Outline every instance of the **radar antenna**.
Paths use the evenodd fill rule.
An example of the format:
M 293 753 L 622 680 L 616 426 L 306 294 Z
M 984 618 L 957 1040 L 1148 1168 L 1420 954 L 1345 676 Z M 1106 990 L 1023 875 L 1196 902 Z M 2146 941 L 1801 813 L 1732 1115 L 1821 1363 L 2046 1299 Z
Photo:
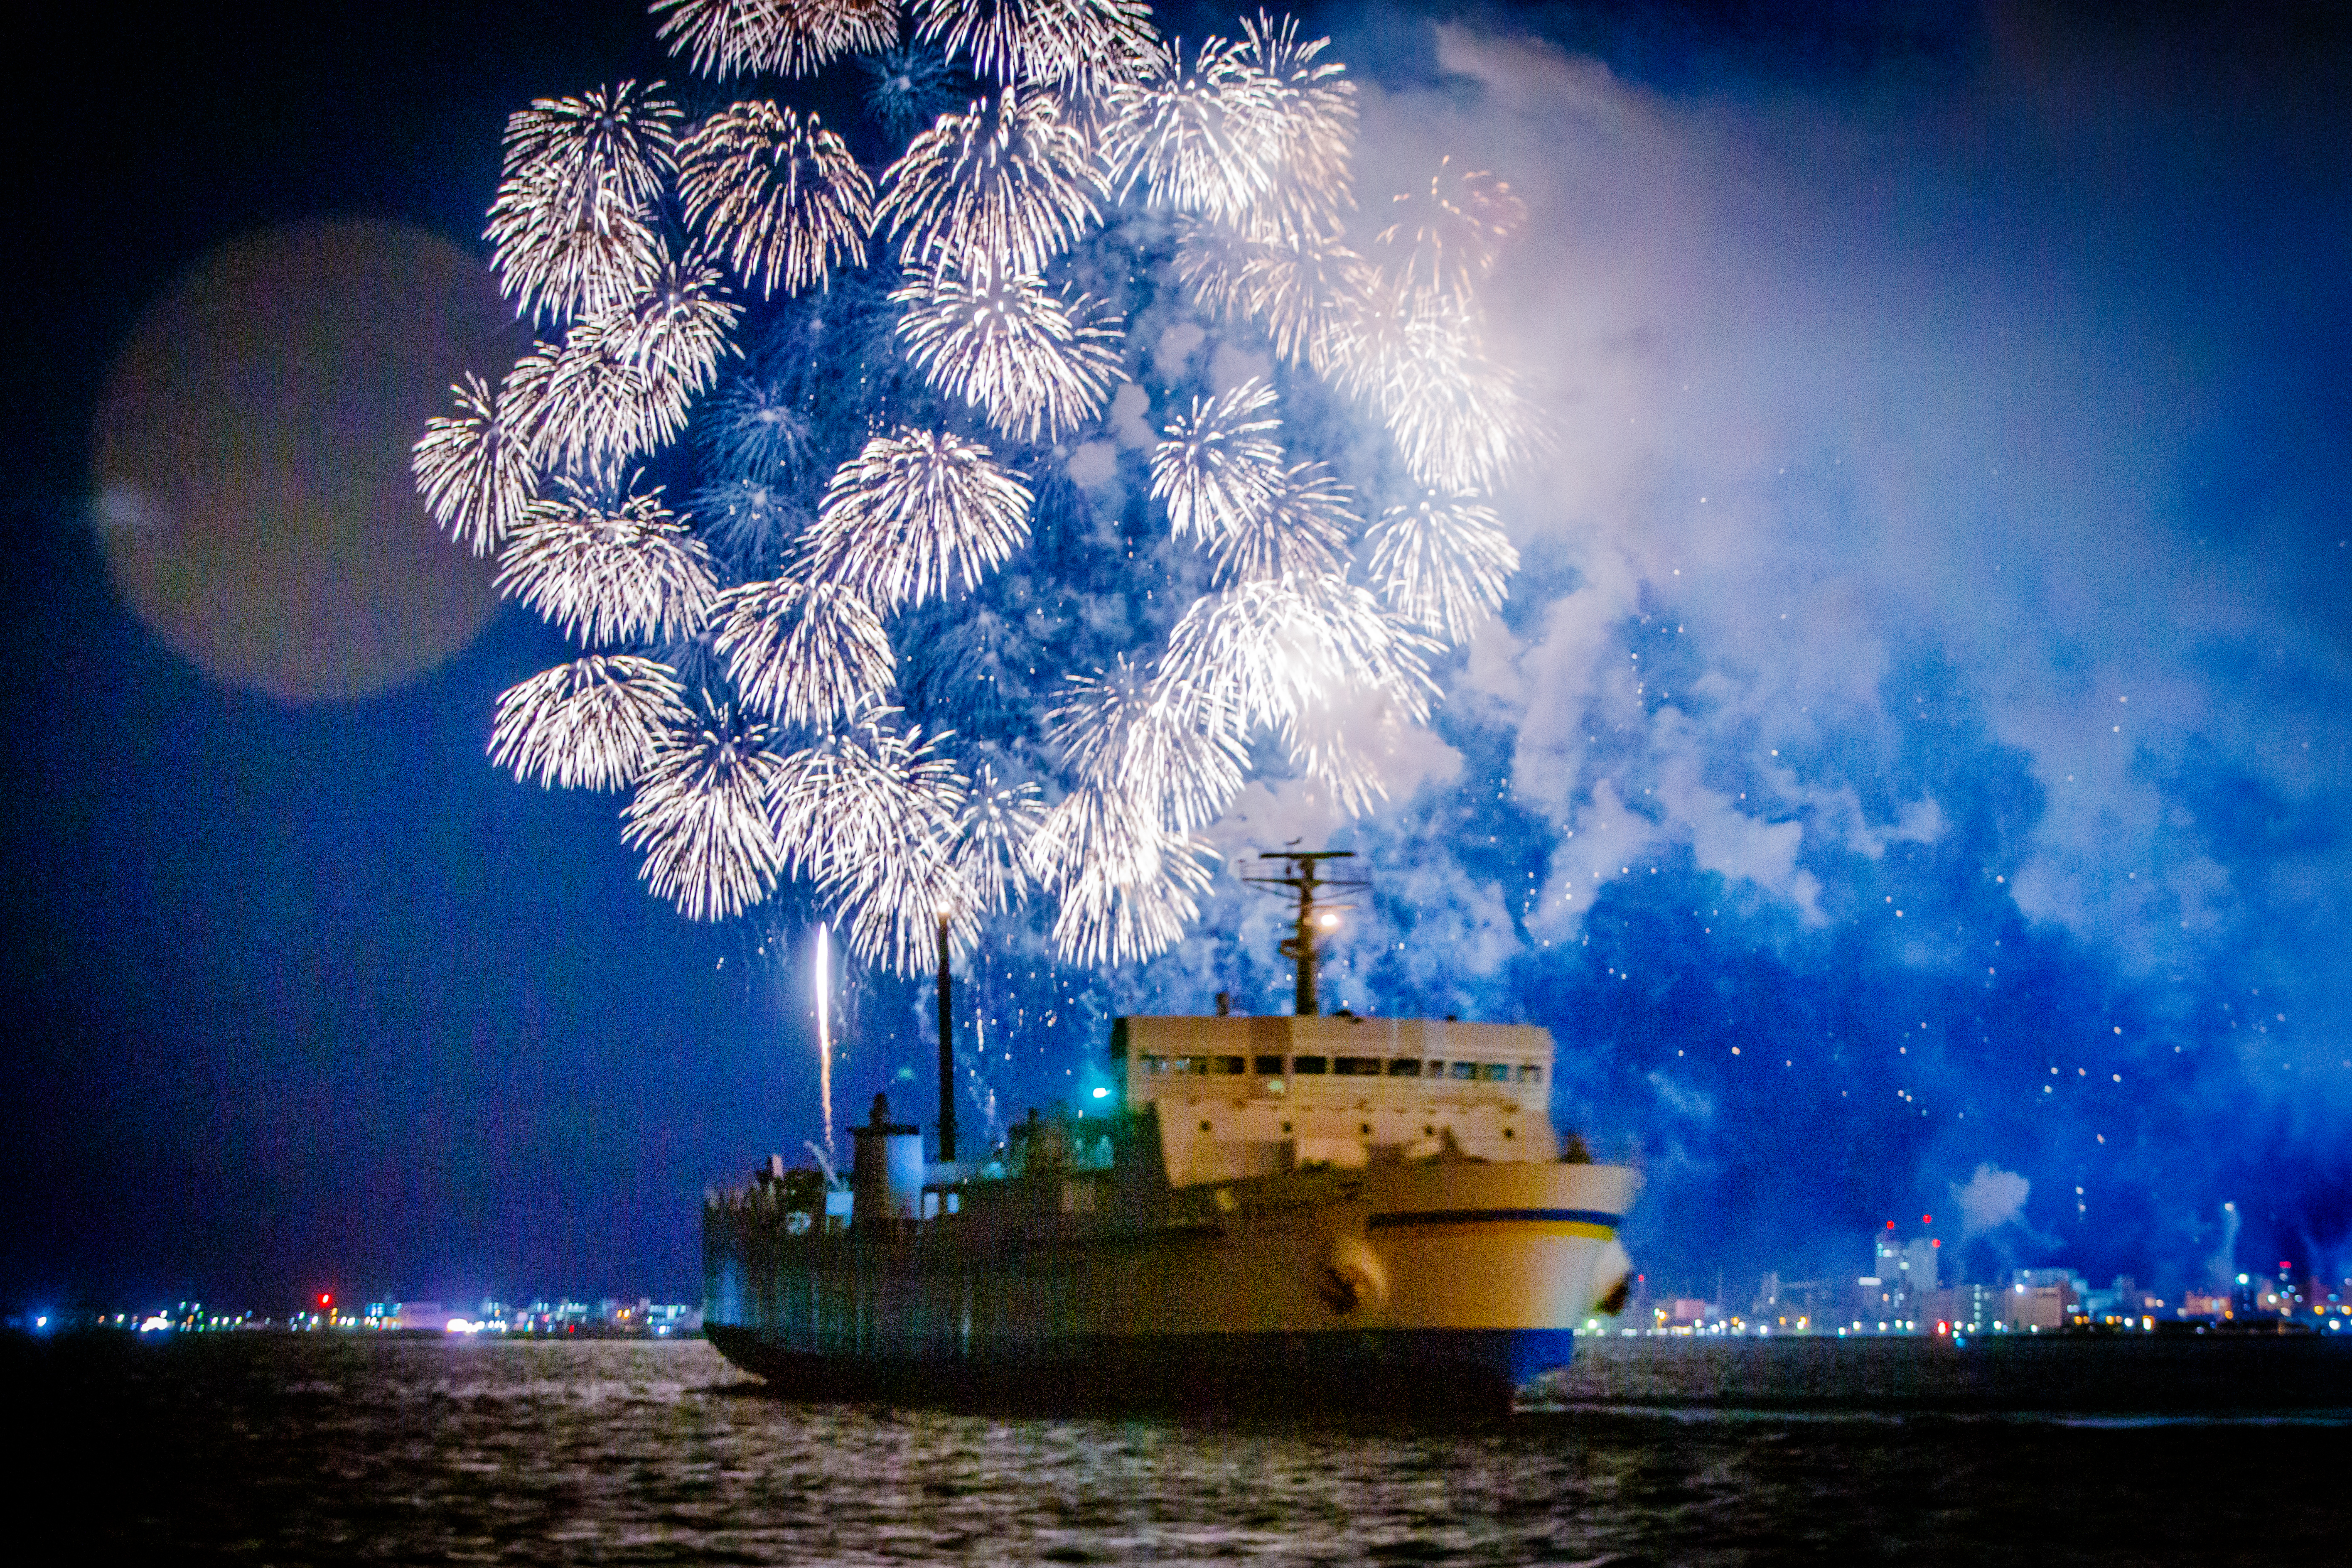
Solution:
M 1295 1015 L 1301 1017 L 1316 1016 L 1319 1010 L 1317 990 L 1318 954 L 1314 938 L 1318 927 L 1336 924 L 1336 915 L 1318 915 L 1318 894 L 1328 904 L 1345 906 L 1349 894 L 1370 885 L 1364 879 L 1325 875 L 1319 870 L 1322 862 L 1354 858 L 1354 852 L 1302 851 L 1287 846 L 1280 852 L 1258 852 L 1260 862 L 1279 862 L 1287 868 L 1283 873 L 1244 876 L 1244 881 L 1269 891 L 1282 889 L 1295 894 L 1297 904 L 1292 935 L 1280 945 L 1279 952 L 1297 966 Z

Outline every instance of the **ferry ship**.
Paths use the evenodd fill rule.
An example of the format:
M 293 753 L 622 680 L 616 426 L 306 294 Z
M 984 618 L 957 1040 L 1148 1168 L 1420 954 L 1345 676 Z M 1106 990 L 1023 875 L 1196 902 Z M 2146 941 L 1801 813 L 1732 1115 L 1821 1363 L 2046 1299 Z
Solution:
M 1299 909 L 1285 953 L 1298 964 L 1297 1007 L 1289 1016 L 1125 1017 L 1110 1031 L 1111 1092 L 1091 1108 L 1028 1118 L 982 1160 L 926 1160 L 921 1130 L 895 1121 L 877 1094 L 845 1186 L 773 1156 L 745 1186 L 708 1195 L 704 1215 L 705 1333 L 728 1359 L 787 1392 L 908 1398 L 1009 1398 L 1056 1404 L 1221 1405 L 1307 1402 L 1493 1409 L 1570 1358 L 1576 1327 L 1623 1306 L 1631 1267 L 1616 1233 L 1639 1183 L 1632 1168 L 1591 1161 L 1580 1137 L 1560 1138 L 1549 1115 L 1554 1043 L 1539 1027 L 1318 1014 L 1313 998 L 1320 853 L 1288 856 Z M 953 1154 L 951 1108 L 943 1098 L 942 1143 Z

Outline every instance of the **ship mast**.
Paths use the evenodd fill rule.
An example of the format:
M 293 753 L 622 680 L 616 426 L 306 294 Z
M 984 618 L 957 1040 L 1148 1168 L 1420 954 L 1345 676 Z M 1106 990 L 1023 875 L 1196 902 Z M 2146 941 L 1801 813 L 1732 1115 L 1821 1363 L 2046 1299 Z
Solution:
M 1292 935 L 1280 945 L 1279 952 L 1296 964 L 1295 1016 L 1307 1017 L 1318 1014 L 1315 936 L 1318 926 L 1337 923 L 1335 915 L 1318 915 L 1318 894 L 1324 894 L 1331 903 L 1344 903 L 1347 894 L 1368 885 L 1363 880 L 1321 874 L 1320 862 L 1354 858 L 1353 852 L 1286 850 L 1258 852 L 1261 861 L 1284 862 L 1289 869 L 1284 873 L 1244 877 L 1244 882 L 1270 890 L 1280 888 L 1294 894 L 1297 901 Z

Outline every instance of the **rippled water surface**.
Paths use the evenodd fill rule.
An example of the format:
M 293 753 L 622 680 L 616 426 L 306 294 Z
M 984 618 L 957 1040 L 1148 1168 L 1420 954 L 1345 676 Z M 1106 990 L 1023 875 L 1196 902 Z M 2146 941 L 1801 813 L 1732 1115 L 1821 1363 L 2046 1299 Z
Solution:
M 110 1339 L 8 1349 L 26 1517 L 60 1521 L 70 1550 L 43 1561 L 845 1563 L 1686 1563 L 1889 1560 L 2000 1563 L 2346 1561 L 2352 1433 L 2337 1416 L 2087 1419 L 1847 1410 L 1769 1413 L 1595 1405 L 1465 1429 L 1171 1419 L 1001 1419 L 962 1413 L 787 1403 L 769 1395 L 701 1343 L 470 1343 L 249 1335 L 154 1343 Z

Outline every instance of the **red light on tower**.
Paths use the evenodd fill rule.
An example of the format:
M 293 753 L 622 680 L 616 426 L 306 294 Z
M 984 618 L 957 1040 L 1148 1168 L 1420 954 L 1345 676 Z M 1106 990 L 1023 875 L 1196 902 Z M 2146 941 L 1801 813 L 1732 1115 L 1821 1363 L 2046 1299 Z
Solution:
M 331 1292 L 322 1292 L 319 1297 L 320 1307 L 323 1310 L 331 1307 L 332 1299 Z
M 1922 1218 L 1923 1225 L 1932 1225 L 1932 1215 L 1927 1214 L 1923 1214 Z
M 1886 1223 L 1886 1229 L 1893 1230 L 1896 1228 L 1895 1222 L 1891 1220 Z

